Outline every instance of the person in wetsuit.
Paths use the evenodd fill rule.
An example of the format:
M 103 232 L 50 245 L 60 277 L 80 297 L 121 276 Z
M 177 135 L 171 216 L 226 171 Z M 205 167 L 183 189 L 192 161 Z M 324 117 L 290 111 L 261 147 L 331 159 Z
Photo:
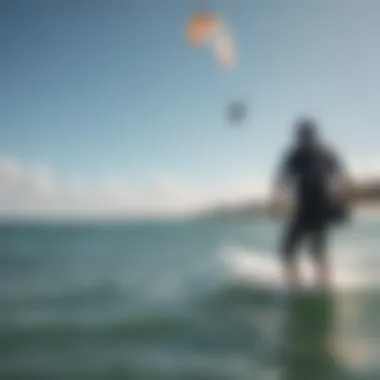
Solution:
M 333 196 L 332 188 L 334 183 L 346 177 L 341 163 L 336 154 L 321 141 L 318 135 L 316 123 L 310 119 L 303 119 L 296 124 L 296 144 L 285 157 L 281 165 L 278 181 L 278 186 L 282 187 L 292 185 L 294 192 L 294 213 L 287 226 L 281 248 L 281 252 L 284 263 L 285 279 L 289 286 L 294 287 L 298 285 L 299 280 L 298 269 L 295 261 L 300 241 L 307 237 L 311 245 L 311 253 L 315 266 L 317 278 L 319 285 L 327 285 L 329 281 L 329 268 L 326 255 L 326 243 L 328 230 L 331 224 L 345 218 L 345 206 L 338 198 Z

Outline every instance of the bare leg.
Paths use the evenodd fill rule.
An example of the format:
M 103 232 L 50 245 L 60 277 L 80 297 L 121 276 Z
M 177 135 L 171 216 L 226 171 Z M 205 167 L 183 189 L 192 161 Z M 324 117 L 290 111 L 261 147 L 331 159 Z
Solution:
M 285 261 L 283 266 L 284 272 L 283 274 L 285 285 L 288 289 L 292 291 L 296 291 L 300 286 L 301 281 L 300 280 L 300 276 L 299 271 L 298 264 L 296 260 L 289 260 Z
M 329 264 L 328 264 L 326 259 L 317 262 L 316 265 L 316 280 L 319 287 L 326 290 L 330 288 L 331 286 L 331 280 L 330 269 Z
M 325 228 L 320 228 L 317 230 L 313 231 L 311 236 L 312 250 L 315 266 L 315 271 L 317 286 L 323 289 L 329 289 L 331 284 L 331 279 L 330 266 L 327 258 L 326 245 L 326 232 Z
M 300 278 L 298 265 L 296 256 L 296 252 L 299 244 L 304 232 L 302 225 L 299 221 L 293 221 L 286 232 L 285 237 L 283 243 L 282 251 L 283 259 L 283 276 L 286 287 L 291 290 L 297 290 L 300 285 Z

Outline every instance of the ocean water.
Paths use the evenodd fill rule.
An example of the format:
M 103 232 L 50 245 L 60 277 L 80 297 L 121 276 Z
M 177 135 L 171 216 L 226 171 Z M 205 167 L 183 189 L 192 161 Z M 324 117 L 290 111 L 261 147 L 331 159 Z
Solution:
M 332 236 L 332 259 L 334 270 L 334 291 L 328 295 L 306 293 L 297 297 L 285 297 L 282 293 L 276 249 L 282 226 L 265 220 L 196 220 L 146 223 L 60 224 L 29 223 L 0 226 L 0 379 L 71 379 L 120 379 L 147 380 L 216 379 L 247 380 L 380 379 L 380 217 L 358 217 L 350 224 L 335 230 Z M 312 275 L 305 256 L 305 282 L 310 281 Z

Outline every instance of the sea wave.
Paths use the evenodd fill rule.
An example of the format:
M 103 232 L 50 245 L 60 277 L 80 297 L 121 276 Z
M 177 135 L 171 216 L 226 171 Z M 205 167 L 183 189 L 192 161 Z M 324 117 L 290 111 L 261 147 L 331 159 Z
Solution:
M 365 251 L 363 245 L 358 243 L 356 248 L 355 243 L 351 242 L 349 246 L 344 246 L 339 244 L 334 246 L 331 254 L 332 282 L 335 290 L 340 291 L 344 291 L 364 289 L 376 289 L 380 290 L 380 259 L 377 254 L 372 248 Z M 279 290 L 283 289 L 283 284 L 281 278 L 281 263 L 278 256 L 272 252 L 267 252 L 250 248 L 235 246 L 227 246 L 221 252 L 221 259 L 232 276 L 241 281 L 248 282 L 261 287 Z M 302 252 L 299 264 L 305 285 L 310 286 L 313 282 L 313 267 L 310 258 Z

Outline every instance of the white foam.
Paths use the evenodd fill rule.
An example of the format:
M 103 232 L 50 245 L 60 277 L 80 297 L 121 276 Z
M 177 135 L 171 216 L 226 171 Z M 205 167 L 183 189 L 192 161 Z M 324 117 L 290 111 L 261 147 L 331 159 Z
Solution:
M 341 290 L 365 288 L 380 288 L 380 257 L 376 257 L 374 252 L 362 252 L 352 247 L 352 249 L 333 249 L 331 256 L 332 280 L 333 285 L 337 290 Z M 243 247 L 229 247 L 223 251 L 222 260 L 232 275 L 240 278 L 241 280 L 253 282 L 261 285 L 274 287 L 280 290 L 283 286 L 281 275 L 281 263 L 278 256 L 272 253 Z M 302 279 L 307 287 L 313 284 L 313 270 L 312 263 L 306 254 L 301 254 L 299 263 Z

